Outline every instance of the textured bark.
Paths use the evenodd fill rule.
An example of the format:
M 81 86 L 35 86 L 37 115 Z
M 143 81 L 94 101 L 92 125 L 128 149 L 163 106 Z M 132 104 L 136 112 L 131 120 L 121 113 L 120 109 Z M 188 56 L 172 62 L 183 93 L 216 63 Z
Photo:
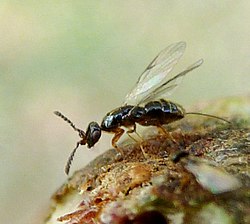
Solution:
M 198 116 L 188 116 L 182 120 L 166 127 L 173 139 L 168 136 L 157 133 L 157 129 L 149 127 L 143 135 L 143 141 L 135 143 L 128 140 L 122 143 L 121 147 L 124 152 L 124 157 L 118 161 L 117 152 L 113 149 L 109 150 L 91 162 L 84 168 L 78 171 L 52 196 L 50 214 L 46 220 L 46 224 L 63 223 L 73 224 L 88 223 L 113 223 L 121 224 L 129 223 L 133 224 L 150 223 L 250 223 L 250 190 L 249 163 L 250 141 L 250 97 L 233 97 L 215 102 L 203 104 L 195 107 L 192 111 L 204 111 L 218 116 L 227 117 L 231 124 L 226 123 L 219 120 Z M 179 154 L 184 156 L 178 158 Z

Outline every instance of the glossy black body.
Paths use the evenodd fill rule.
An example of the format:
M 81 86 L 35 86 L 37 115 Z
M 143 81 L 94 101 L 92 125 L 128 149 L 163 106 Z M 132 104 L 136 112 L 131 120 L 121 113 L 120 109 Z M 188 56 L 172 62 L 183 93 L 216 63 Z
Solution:
M 144 126 L 157 126 L 163 133 L 168 134 L 162 126 L 183 118 L 186 114 L 183 108 L 179 105 L 169 101 L 159 98 L 166 96 L 166 93 L 170 94 L 178 85 L 177 79 L 178 81 L 182 77 L 202 64 L 203 60 L 201 59 L 173 77 L 168 77 L 168 75 L 182 56 L 185 50 L 186 46 L 185 42 L 179 42 L 170 45 L 161 51 L 145 69 L 138 79 L 134 87 L 126 96 L 123 106 L 115 109 L 108 113 L 103 119 L 103 120 L 100 126 L 97 122 L 91 122 L 87 128 L 86 132 L 78 128 L 65 116 L 56 110 L 55 114 L 67 122 L 74 130 L 78 132 L 80 139 L 77 143 L 68 160 L 65 170 L 66 173 L 68 173 L 75 153 L 79 145 L 87 145 L 89 149 L 94 146 L 100 139 L 102 131 L 113 133 L 112 144 L 122 155 L 123 151 L 116 144 L 125 131 L 123 127 L 127 129 L 128 134 L 132 133 L 136 131 L 136 124 Z
M 162 99 L 158 101 L 153 101 L 149 102 L 142 107 L 140 106 L 135 106 L 129 105 L 123 106 L 113 110 L 106 115 L 103 119 L 101 126 L 101 130 L 108 132 L 116 132 L 116 129 L 122 126 L 129 128 L 129 127 L 133 127 L 137 123 L 143 126 L 161 126 L 172 122 L 180 119 L 184 117 L 184 109 L 172 102 Z
M 127 126 L 125 127 L 132 126 L 134 123 L 135 122 L 129 119 L 130 115 L 129 115 L 131 110 L 135 107 L 134 106 L 128 105 L 127 105 L 115 109 L 110 112 L 104 117 L 102 122 L 101 125 L 101 129 L 104 131 L 110 132 L 115 131 L 118 127 L 123 126 Z
M 122 127 L 128 128 L 127 133 L 135 132 L 137 123 L 143 126 L 156 126 L 162 129 L 162 125 L 168 124 L 172 122 L 183 118 L 185 114 L 184 110 L 181 106 L 169 101 L 162 99 L 156 101 L 151 101 L 147 103 L 143 106 L 139 106 L 127 105 L 117 108 L 108 113 L 103 119 L 103 120 L 100 126 L 97 122 L 90 122 L 85 133 L 83 130 L 77 128 L 68 118 L 58 111 L 55 111 L 54 113 L 70 124 L 73 129 L 79 133 L 81 140 L 77 142 L 76 146 L 70 155 L 67 163 L 65 169 L 66 174 L 68 174 L 70 169 L 71 163 L 73 159 L 75 153 L 79 145 L 87 145 L 89 149 L 94 146 L 99 140 L 101 136 L 102 130 L 110 133 L 114 133 L 112 140 L 112 145 L 123 155 L 123 151 L 117 146 L 117 142 L 125 131 Z M 176 162 L 181 155 L 176 159 Z

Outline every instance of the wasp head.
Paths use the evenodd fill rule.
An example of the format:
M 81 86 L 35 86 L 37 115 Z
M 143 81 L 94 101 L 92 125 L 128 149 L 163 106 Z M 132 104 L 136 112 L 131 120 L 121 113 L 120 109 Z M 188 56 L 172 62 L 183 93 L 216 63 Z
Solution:
M 101 129 L 98 123 L 96 122 L 91 122 L 88 126 L 86 133 L 86 141 L 88 148 L 90 148 L 94 146 L 96 142 L 100 139 L 101 135 Z
M 86 145 L 87 143 L 87 147 L 90 148 L 94 146 L 96 142 L 100 139 L 101 135 L 101 129 L 97 122 L 91 122 L 88 126 L 86 133 L 82 130 L 76 127 L 75 126 L 72 121 L 71 121 L 65 116 L 61 113 L 57 111 L 53 112 L 58 116 L 60 117 L 68 123 L 69 123 L 72 128 L 76 131 L 77 131 L 81 139 L 77 142 L 76 146 L 69 156 L 65 169 L 66 174 L 68 174 L 70 169 L 71 164 L 74 157 L 74 155 L 79 145 Z

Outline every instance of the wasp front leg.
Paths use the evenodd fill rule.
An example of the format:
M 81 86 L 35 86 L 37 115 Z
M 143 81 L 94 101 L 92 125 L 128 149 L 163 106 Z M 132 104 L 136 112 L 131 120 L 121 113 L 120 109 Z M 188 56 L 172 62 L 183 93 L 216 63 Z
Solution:
M 123 135 L 124 131 L 122 128 L 118 128 L 114 130 L 113 133 L 115 134 L 113 138 L 112 139 L 112 145 L 123 157 L 124 155 L 124 154 L 123 150 L 118 147 L 117 143 L 121 136 Z

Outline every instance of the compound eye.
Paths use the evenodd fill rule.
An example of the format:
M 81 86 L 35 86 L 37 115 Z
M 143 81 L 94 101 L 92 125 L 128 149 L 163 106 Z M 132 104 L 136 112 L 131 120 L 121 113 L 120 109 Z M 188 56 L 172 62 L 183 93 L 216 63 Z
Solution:
M 101 135 L 101 129 L 97 122 L 91 122 L 88 127 L 86 132 L 87 142 L 88 148 L 90 148 L 94 146 L 96 142 L 100 139 Z

